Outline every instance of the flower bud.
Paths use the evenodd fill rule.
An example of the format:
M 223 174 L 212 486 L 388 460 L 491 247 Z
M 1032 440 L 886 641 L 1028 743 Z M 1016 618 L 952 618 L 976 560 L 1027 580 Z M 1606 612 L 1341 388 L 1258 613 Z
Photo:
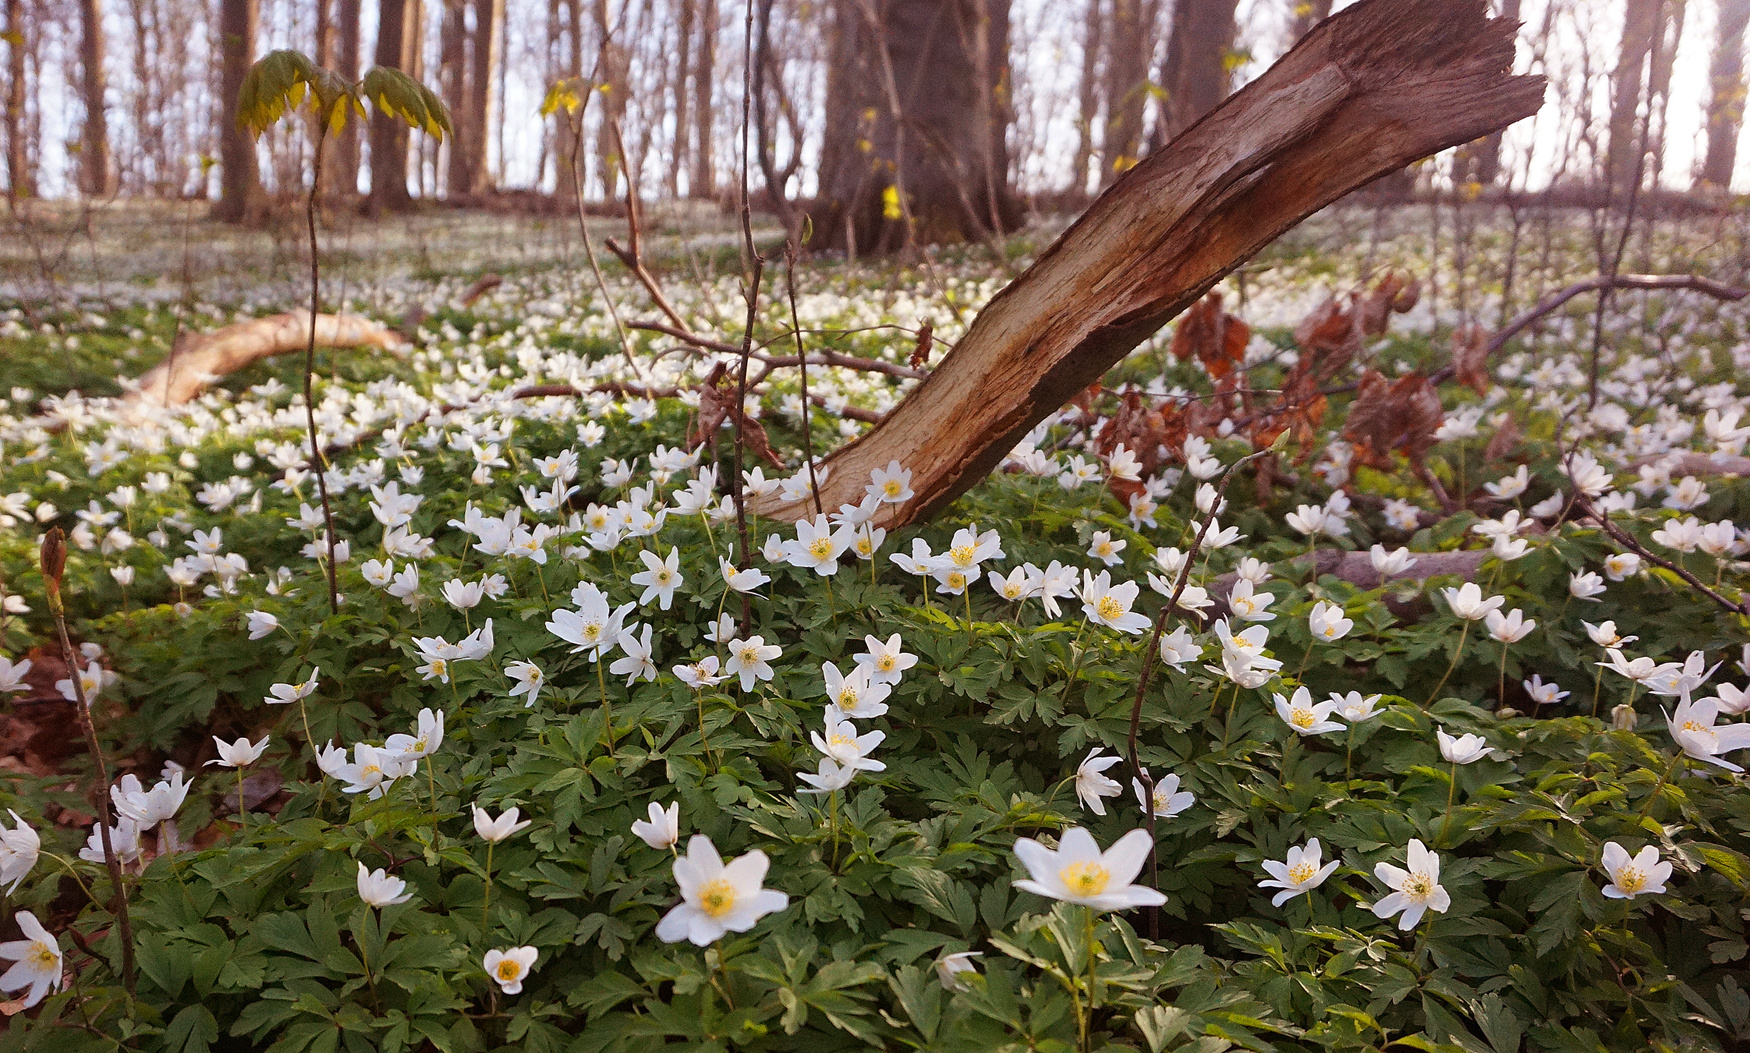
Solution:
M 1611 712 L 1612 725 L 1615 730 L 1632 731 L 1636 729 L 1638 722 L 1638 715 L 1632 706 L 1624 704 L 1614 707 Z
M 65 533 L 58 527 L 53 527 L 43 535 L 39 554 L 41 569 L 51 602 L 58 608 L 60 590 L 66 559 Z

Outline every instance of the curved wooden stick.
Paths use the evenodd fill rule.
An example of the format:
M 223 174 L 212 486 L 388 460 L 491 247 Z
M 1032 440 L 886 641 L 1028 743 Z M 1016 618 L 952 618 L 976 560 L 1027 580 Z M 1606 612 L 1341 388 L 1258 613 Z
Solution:
M 990 302 L 952 353 L 870 433 L 827 458 L 821 490 L 827 508 L 861 500 L 872 470 L 895 460 L 912 471 L 913 500 L 883 507 L 876 525 L 895 526 L 926 519 L 985 476 L 1029 429 L 1087 386 L 1235 267 L 1307 216 L 1371 180 L 1444 148 L 1470 141 L 1537 111 L 1545 86 L 1541 76 L 1512 76 L 1515 24 L 1487 18 L 1485 0 L 1364 0 L 1318 26 L 1270 69 L 1157 153 L 1127 172 L 1021 276 Z M 792 520 L 810 514 L 812 501 L 785 502 L 774 495 L 758 504 L 759 516 Z

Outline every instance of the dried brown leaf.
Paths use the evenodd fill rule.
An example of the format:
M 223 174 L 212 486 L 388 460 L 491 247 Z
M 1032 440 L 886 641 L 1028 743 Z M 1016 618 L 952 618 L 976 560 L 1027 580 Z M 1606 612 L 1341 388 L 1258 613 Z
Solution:
M 1481 324 L 1469 323 L 1455 329 L 1451 338 L 1451 349 L 1454 374 L 1459 381 L 1473 388 L 1479 394 L 1486 394 L 1492 382 L 1487 369 L 1491 332 Z

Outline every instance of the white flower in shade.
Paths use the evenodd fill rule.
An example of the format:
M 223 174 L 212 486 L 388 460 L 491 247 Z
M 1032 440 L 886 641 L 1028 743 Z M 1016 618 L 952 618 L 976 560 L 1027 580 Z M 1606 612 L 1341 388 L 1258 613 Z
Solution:
M 857 665 L 848 674 L 841 674 L 834 663 L 829 662 L 822 665 L 822 675 L 829 703 L 849 719 L 871 719 L 885 714 L 888 710 L 885 700 L 891 692 L 890 684 L 875 681 L 868 665 Z
M 28 692 L 31 688 L 24 680 L 32 666 L 31 660 L 26 659 L 15 662 L 0 655 L 0 693 Z
M 59 988 L 62 981 L 62 955 L 57 939 L 45 929 L 30 910 L 16 912 L 15 919 L 24 936 L 23 940 L 0 943 L 0 957 L 15 962 L 0 978 L 0 990 L 11 992 L 24 990 L 23 1008 L 30 1008 L 42 1001 L 51 987 Z
M 858 735 L 856 729 L 836 706 L 829 706 L 826 711 L 824 732 L 810 731 L 811 740 L 819 751 L 843 767 L 873 771 L 885 770 L 885 764 L 869 756 L 884 741 L 885 732 L 877 730 Z
M 1530 479 L 1528 466 L 1521 464 L 1515 473 L 1503 477 L 1496 481 L 1484 484 L 1484 489 L 1494 497 L 1501 500 L 1510 500 L 1524 494 L 1528 488 Z
M 525 708 L 534 706 L 540 691 L 544 684 L 544 672 L 532 662 L 518 661 L 506 664 L 504 671 L 516 684 L 509 692 L 510 697 L 526 695 L 524 702 Z
M 471 805 L 474 829 L 481 838 L 492 843 L 498 843 L 508 839 L 532 824 L 529 820 L 519 821 L 520 811 L 516 806 L 506 810 L 496 819 L 491 818 L 488 812 L 476 805 Z
M 216 736 L 212 737 L 220 756 L 216 759 L 207 761 L 206 765 L 222 765 L 227 767 L 238 768 L 251 764 L 260 758 L 269 744 L 270 736 L 266 735 L 257 743 L 251 743 L 247 737 L 241 737 L 230 744 Z
M 1565 466 L 1568 474 L 1576 490 L 1588 497 L 1598 497 L 1611 486 L 1611 474 L 1599 464 L 1590 453 L 1582 451 L 1570 457 Z
M 1322 884 L 1338 866 L 1340 861 L 1335 859 L 1321 866 L 1322 847 L 1317 837 L 1309 839 L 1305 845 L 1289 847 L 1285 861 L 1264 860 L 1261 864 L 1271 878 L 1259 882 L 1259 887 L 1282 889 L 1272 898 L 1272 905 L 1278 907 L 1289 900 Z
M 1161 660 L 1176 669 L 1182 669 L 1187 664 L 1202 657 L 1203 646 L 1185 626 L 1178 626 L 1173 632 L 1161 635 L 1159 648 Z
M 684 583 L 684 575 L 680 574 L 678 547 L 673 547 L 666 558 L 658 558 L 654 552 L 647 550 L 640 551 L 639 556 L 647 570 L 631 575 L 630 582 L 635 586 L 643 586 L 644 590 L 637 603 L 648 604 L 654 598 L 658 599 L 659 609 L 666 611 L 671 607 L 675 590 Z
M 900 634 L 894 633 L 884 642 L 872 635 L 865 635 L 865 651 L 854 656 L 857 665 L 867 669 L 872 683 L 893 685 L 898 683 L 903 673 L 918 662 L 917 656 L 903 651 L 903 644 Z
M 1162 905 L 1167 898 L 1155 889 L 1132 884 L 1147 857 L 1151 846 L 1148 831 L 1140 829 L 1127 832 L 1103 853 L 1089 831 L 1079 827 L 1065 831 L 1055 851 L 1030 838 L 1019 838 L 1013 851 L 1029 873 L 1029 878 L 1012 882 L 1017 889 L 1103 911 Z
M 390 876 L 383 867 L 371 872 L 361 860 L 358 864 L 357 889 L 360 898 L 369 906 L 379 908 L 404 903 L 411 899 L 412 894 L 405 891 L 406 885 L 402 879 Z
M 1631 642 L 1638 640 L 1638 636 L 1622 636 L 1617 633 L 1614 621 L 1605 621 L 1598 625 L 1594 625 L 1583 620 L 1582 624 L 1591 640 L 1599 646 L 1607 648 L 1620 648 Z
M 305 698 L 315 692 L 320 669 L 315 667 L 307 681 L 297 684 L 276 683 L 270 686 L 270 694 L 262 699 L 265 704 L 288 704 Z
M 728 932 L 747 932 L 765 915 L 785 909 L 789 897 L 781 892 L 761 888 L 770 863 L 764 852 L 754 849 L 725 865 L 709 836 L 693 835 L 686 855 L 675 860 L 673 873 L 683 900 L 662 918 L 655 929 L 659 939 L 671 943 L 687 940 L 700 947 L 709 945 Z
M 396 734 L 388 736 L 384 748 L 388 752 L 400 755 L 410 761 L 417 761 L 433 755 L 443 743 L 445 727 L 444 711 L 422 708 L 417 717 L 414 734 Z
M 1707 503 L 1709 495 L 1706 485 L 1693 476 L 1685 476 L 1671 487 L 1663 502 L 1664 507 L 1685 511 L 1696 509 Z
M 1334 712 L 1350 724 L 1358 723 L 1376 716 L 1383 711 L 1376 707 L 1382 696 L 1378 694 L 1364 696 L 1354 690 L 1345 694 L 1332 693 L 1328 700 L 1335 705 Z
M 272 614 L 254 609 L 246 614 L 248 636 L 249 640 L 259 640 L 270 634 L 279 627 L 278 619 Z
M 1108 531 L 1100 531 L 1092 534 L 1087 554 L 1102 561 L 1106 566 L 1112 566 L 1123 562 L 1120 554 L 1127 545 L 1125 540 L 1113 540 Z
M 1374 544 L 1369 551 L 1370 562 L 1377 573 L 1383 578 L 1393 578 L 1401 575 L 1418 562 L 1407 548 L 1401 547 L 1389 551 L 1383 545 Z
M 1450 763 L 1467 765 L 1485 757 L 1492 759 L 1501 759 L 1501 751 L 1489 747 L 1482 735 L 1467 733 L 1455 737 L 1447 734 L 1443 728 L 1437 728 L 1437 739 L 1440 751 L 1444 759 Z
M 729 657 L 723 668 L 727 675 L 740 677 L 742 690 L 751 691 L 757 681 L 770 681 L 775 673 L 769 661 L 780 656 L 783 650 L 777 645 L 764 644 L 763 636 L 755 635 L 745 640 L 737 639 L 730 640 L 727 648 Z
M 139 860 L 142 851 L 139 839 L 140 827 L 134 821 L 123 818 L 109 828 L 111 848 L 119 862 L 130 864 Z M 86 845 L 79 853 L 79 857 L 87 862 L 102 864 L 106 862 L 100 829 L 94 825 L 88 837 Z
M 844 528 L 833 529 L 824 515 L 816 515 L 812 521 L 799 519 L 796 523 L 797 539 L 783 543 L 784 559 L 794 566 L 815 571 L 818 575 L 827 576 L 835 574 L 839 568 L 839 557 L 851 541 L 850 532 Z
M 1149 617 L 1130 611 L 1139 590 L 1135 582 L 1128 582 L 1112 585 L 1108 571 L 1101 571 L 1096 577 L 1084 570 L 1082 587 L 1080 595 L 1085 616 L 1098 623 L 1128 634 L 1136 634 L 1152 626 Z
M 658 850 L 666 850 L 677 844 L 680 836 L 678 817 L 679 801 L 670 804 L 666 810 L 655 801 L 648 805 L 648 820 L 635 820 L 631 825 L 631 832 L 651 847 Z
M 133 821 L 143 828 L 149 828 L 173 818 L 186 798 L 191 784 L 184 781 L 180 772 L 173 772 L 169 780 L 157 782 L 150 791 L 143 790 L 140 781 L 132 775 L 124 776 L 110 791 L 112 801 L 118 814 L 122 817 Z
M 960 992 L 968 990 L 966 983 L 958 978 L 961 974 L 977 972 L 973 959 L 982 956 L 982 952 L 957 952 L 943 956 L 934 963 L 936 974 L 940 985 L 946 990 Z
M 459 579 L 451 579 L 443 585 L 441 591 L 444 598 L 450 605 L 460 610 L 470 609 L 478 605 L 484 597 L 484 590 L 481 582 L 465 582 Z
M 538 957 L 538 950 L 533 945 L 490 950 L 484 955 L 483 965 L 487 973 L 506 995 L 515 995 L 521 992 L 523 984 Z
M 9 810 L 16 828 L 9 830 L 0 822 L 0 883 L 6 884 L 6 891 L 10 894 L 33 868 L 40 854 L 40 838 L 36 831 L 13 811 Z
M 1571 573 L 1569 581 L 1569 591 L 1574 598 L 1587 601 L 1597 602 L 1597 597 L 1607 591 L 1602 578 L 1593 571 Z
M 654 681 L 659 673 L 653 661 L 653 626 L 647 623 L 642 626 L 642 635 L 640 636 L 636 625 L 623 630 L 620 635 L 619 644 L 625 655 L 610 664 L 609 672 L 615 675 L 626 675 L 628 688 L 639 679 Z
M 1338 707 L 1335 701 L 1313 702 L 1310 691 L 1302 685 L 1296 689 L 1290 699 L 1280 694 L 1273 694 L 1274 707 L 1279 717 L 1296 733 L 1303 736 L 1321 734 L 1326 732 L 1344 730 L 1345 724 L 1330 719 Z
M 1312 635 L 1315 639 L 1334 641 L 1343 638 L 1353 627 L 1353 621 L 1344 616 L 1345 612 L 1342 606 L 1321 600 L 1315 604 L 1309 616 L 1309 624 Z
M 92 660 L 80 671 L 79 686 L 87 707 L 94 703 L 105 683 L 113 680 L 114 675 L 108 673 L 98 661 Z M 78 701 L 79 695 L 71 678 L 56 680 L 55 686 L 63 698 L 68 701 Z
M 1147 793 L 1141 778 L 1133 777 L 1132 786 L 1139 803 L 1146 808 L 1151 808 L 1156 818 L 1170 818 L 1191 807 L 1195 802 L 1194 793 L 1179 790 L 1180 780 L 1176 774 L 1168 774 L 1155 781 L 1152 794 Z
M 1666 892 L 1665 884 L 1672 871 L 1672 863 L 1661 861 L 1659 849 L 1651 845 L 1644 846 L 1633 858 L 1618 842 L 1610 841 L 1603 846 L 1602 863 L 1612 881 L 1601 890 L 1607 898 L 1632 899 L 1640 895 L 1655 895 Z
M 696 662 L 672 666 L 671 670 L 677 678 L 691 690 L 698 691 L 714 686 L 726 679 L 725 675 L 719 672 L 719 663 L 715 654 L 703 658 Z
M 629 603 L 612 610 L 605 595 L 593 583 L 585 582 L 574 589 L 571 597 L 578 610 L 556 610 L 546 625 L 548 631 L 565 642 L 573 644 L 572 653 L 589 652 L 589 659 L 598 661 L 617 644 L 625 618 L 635 607 Z
M 752 592 L 772 580 L 766 573 L 756 568 L 743 570 L 736 568 L 732 562 L 725 558 L 719 556 L 719 569 L 727 587 L 735 591 L 743 593 Z
M 1488 612 L 1485 621 L 1489 634 L 1494 639 L 1503 643 L 1516 643 L 1529 634 L 1536 626 L 1536 620 L 1525 619 L 1521 610 L 1515 608 L 1504 615 L 1498 610 Z
M 1100 756 L 1103 748 L 1097 746 L 1091 750 L 1078 767 L 1075 779 L 1076 792 L 1083 806 L 1101 817 L 1106 814 L 1103 798 L 1121 795 L 1122 789 L 1118 782 L 1103 774 L 1109 768 L 1121 762 L 1122 758 L 1115 756 Z
M 1241 578 L 1236 581 L 1228 599 L 1228 605 L 1235 617 L 1248 622 L 1261 622 L 1274 620 L 1277 616 L 1266 609 L 1275 599 L 1273 594 L 1258 591 L 1251 579 Z
M 1331 520 L 1323 506 L 1306 504 L 1302 504 L 1293 512 L 1287 513 L 1285 520 L 1289 527 L 1302 534 L 1312 536 L 1329 531 Z
M 1750 710 L 1750 690 L 1742 689 L 1732 685 L 1723 683 L 1717 686 L 1717 699 L 1720 713 L 1732 716 L 1741 715 Z
M 1714 725 L 1720 712 L 1718 698 L 1694 700 L 1684 697 L 1674 711 L 1665 713 L 1669 734 L 1688 757 L 1741 773 L 1743 767 L 1720 758 L 1721 754 L 1750 747 L 1750 723 L 1737 723 L 1720 726 Z
M 1472 582 L 1468 582 L 1457 588 L 1443 588 L 1442 593 L 1451 608 L 1454 615 L 1462 619 L 1475 621 L 1483 619 L 1490 613 L 1498 610 L 1505 602 L 1505 596 L 1484 597 L 1479 586 Z
M 897 460 L 892 460 L 885 469 L 875 468 L 871 473 L 871 481 L 866 487 L 866 493 L 884 503 L 893 504 L 900 504 L 911 499 L 914 495 L 911 485 L 912 472 L 908 469 L 904 469 Z
M 1522 685 L 1533 702 L 1539 704 L 1550 704 L 1555 703 L 1568 696 L 1570 692 L 1560 689 L 1559 685 L 1552 682 L 1544 682 L 1538 674 L 1534 674 L 1529 680 L 1522 681 Z
M 1450 896 L 1439 882 L 1440 857 L 1427 849 L 1419 839 L 1410 839 L 1407 851 L 1407 870 L 1382 862 L 1375 866 L 1375 877 L 1394 891 L 1375 903 L 1372 908 L 1377 917 L 1384 919 L 1402 911 L 1397 927 L 1406 931 L 1414 927 L 1428 910 L 1443 914 L 1450 906 Z
M 798 779 L 809 784 L 810 788 L 798 791 L 804 794 L 821 794 L 830 793 L 847 787 L 854 781 L 856 774 L 860 769 L 851 765 L 841 765 L 829 757 L 823 757 L 819 760 L 817 771 L 812 773 L 804 771 L 798 773 Z
M 728 614 L 718 616 L 716 620 L 708 625 L 703 634 L 704 641 L 714 643 L 725 643 L 735 638 L 737 633 L 737 626 L 735 620 Z
M 1639 572 L 1641 559 L 1639 555 L 1634 553 L 1617 553 L 1605 558 L 1604 564 L 1606 575 L 1613 581 L 1622 581 Z
M 1638 682 L 1643 684 L 1664 671 L 1682 669 L 1677 663 L 1667 663 L 1663 665 L 1655 662 L 1651 657 L 1643 656 L 1629 661 L 1620 649 L 1612 647 L 1607 649 L 1608 661 L 1595 664 L 1607 668 Z
M 1720 663 L 1708 668 L 1705 653 L 1698 650 L 1691 652 L 1683 663 L 1662 663 L 1645 684 L 1650 693 L 1667 696 L 1689 695 L 1709 679 Z
M 1033 594 L 1035 586 L 1034 580 L 1030 577 L 1025 566 L 1013 568 L 1007 576 L 994 569 L 987 572 L 987 582 L 1000 597 L 1011 602 L 1019 602 L 1028 598 Z

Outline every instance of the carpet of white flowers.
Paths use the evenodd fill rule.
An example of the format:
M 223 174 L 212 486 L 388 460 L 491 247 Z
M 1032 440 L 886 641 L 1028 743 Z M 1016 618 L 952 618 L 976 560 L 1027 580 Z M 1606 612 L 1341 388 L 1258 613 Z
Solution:
M 0 417 L 0 705 L 7 707 L 1 833 L 3 1049 L 356 1051 L 977 1050 L 1742 1048 L 1750 1038 L 1750 800 L 1739 765 L 1750 762 L 1750 624 L 1739 611 L 1750 510 L 1740 453 L 1750 438 L 1745 311 L 1680 293 L 1621 294 L 1607 317 L 1598 401 L 1587 404 L 1591 317 L 1580 306 L 1498 358 L 1485 394 L 1449 383 L 1428 466 L 1453 509 L 1408 465 L 1366 467 L 1342 438 L 1345 394 L 1315 436 L 1278 450 L 1267 489 L 1233 420 L 1181 438 L 1152 471 L 1098 439 L 1125 383 L 1156 398 L 1210 391 L 1210 377 L 1152 342 L 1112 374 L 1106 392 L 1041 424 L 996 472 L 927 526 L 879 530 L 880 505 L 912 496 L 905 463 L 873 475 L 865 501 L 795 525 L 750 517 L 744 562 L 732 494 L 733 432 L 688 444 L 712 355 L 639 331 L 634 370 L 598 297 L 573 274 L 530 269 L 467 309 L 453 300 L 472 275 L 406 282 L 398 303 L 435 303 L 409 360 L 324 350 L 315 375 L 333 538 L 310 461 L 299 355 L 249 369 L 174 411 L 66 394 L 62 365 L 133 374 L 157 358 L 176 324 L 170 304 L 107 302 L 3 312 Z M 923 320 L 950 346 L 1002 281 L 974 257 L 902 277 L 829 265 L 800 273 L 799 317 L 812 347 L 904 363 Z M 1325 289 L 1293 268 L 1249 280 L 1248 383 L 1266 391 L 1296 359 L 1290 328 Z M 749 397 L 783 466 L 746 454 L 744 494 L 808 493 L 793 369 Z M 868 429 L 844 408 L 882 412 L 912 385 L 886 374 L 815 368 L 809 378 L 817 452 Z M 1386 373 L 1439 366 L 1451 317 L 1425 299 L 1367 352 Z M 739 340 L 736 280 L 677 286 L 677 305 L 710 337 Z M 57 526 L 68 538 L 61 592 L 79 671 L 63 662 L 38 547 Z M 107 788 L 132 937 L 131 977 L 95 799 Z M 200 325 L 298 301 L 296 285 L 249 302 L 199 305 Z M 111 783 L 102 788 L 71 699 L 85 696 Z M 1357 552 L 1367 574 L 1314 574 L 1313 550 Z M 784 334 L 789 307 L 775 294 L 762 310 L 762 339 Z M 581 394 L 526 397 L 530 385 L 567 385 Z M 1474 550 L 1458 575 L 1423 570 Z M 642 294 L 617 281 L 623 314 Z

